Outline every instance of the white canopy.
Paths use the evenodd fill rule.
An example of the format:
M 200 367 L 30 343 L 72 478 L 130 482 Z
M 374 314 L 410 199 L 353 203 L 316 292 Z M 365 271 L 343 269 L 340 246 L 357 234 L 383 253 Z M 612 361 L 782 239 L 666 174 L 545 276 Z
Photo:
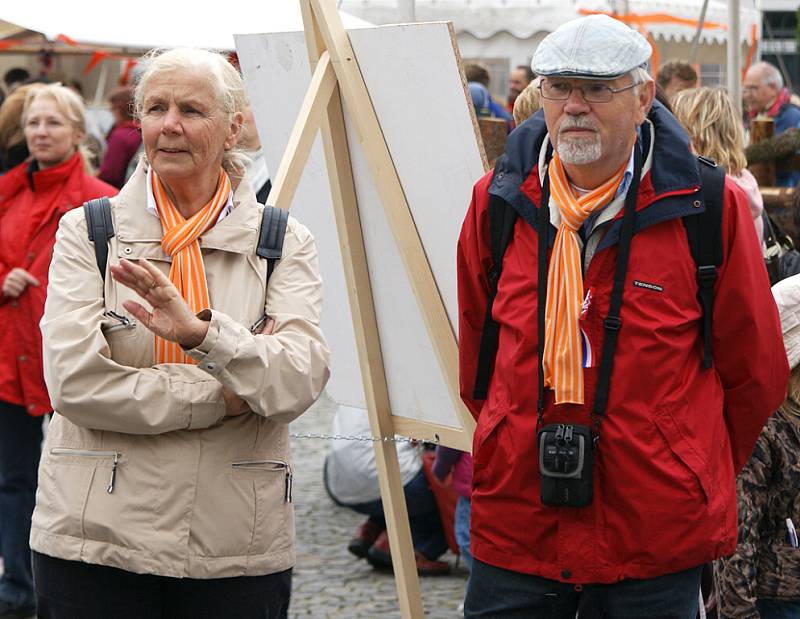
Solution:
M 563 23 L 580 15 L 580 9 L 608 12 L 621 9 L 624 2 L 605 0 L 415 0 L 415 16 L 417 21 L 452 20 L 458 34 L 465 33 L 479 39 L 488 39 L 497 35 L 508 34 L 515 38 L 524 40 L 535 38 L 538 33 L 549 33 Z M 646 28 L 655 39 L 691 41 L 695 33 L 695 26 L 653 19 L 653 16 L 666 16 L 691 20 L 698 20 L 703 0 L 627 0 L 629 13 L 647 19 Z M 392 23 L 397 21 L 398 0 L 344 0 L 341 4 L 344 9 L 375 23 Z M 741 7 L 741 42 L 749 42 L 751 25 L 759 23 L 759 11 L 752 7 Z M 710 0 L 705 22 L 727 24 L 727 0 Z M 705 28 L 701 35 L 700 43 L 726 43 L 727 28 Z
M 79 43 L 120 48 L 133 51 L 161 47 L 191 46 L 222 50 L 235 50 L 233 34 L 296 31 L 303 29 L 299 3 L 295 0 L 240 0 L 228 3 L 209 0 L 194 0 L 190 3 L 171 0 L 139 0 L 131 3 L 114 5 L 106 0 L 81 0 L 78 4 L 57 0 L 38 1 L 4 1 L 0 7 L 0 19 L 28 30 L 41 33 L 51 40 L 62 34 Z M 369 23 L 345 13 L 341 13 L 345 28 L 369 27 Z

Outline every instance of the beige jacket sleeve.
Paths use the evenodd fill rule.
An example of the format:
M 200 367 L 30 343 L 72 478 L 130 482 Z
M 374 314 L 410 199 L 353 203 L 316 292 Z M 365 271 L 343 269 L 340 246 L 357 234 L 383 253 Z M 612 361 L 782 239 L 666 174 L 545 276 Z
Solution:
M 300 415 L 318 398 L 329 377 L 329 350 L 320 328 L 320 316 L 322 305 L 322 286 L 315 243 L 308 230 L 290 217 L 284 244 L 284 256 L 277 264 L 269 282 L 265 312 L 276 321 L 273 335 L 254 335 L 246 328 L 222 312 L 212 311 L 209 329 L 205 339 L 197 348 L 186 352 L 199 363 L 199 367 L 246 401 L 254 413 L 287 423 Z
M 108 345 L 101 329 L 104 307 L 102 280 L 99 276 L 92 246 L 88 241 L 85 224 L 79 208 L 63 217 L 57 236 L 49 277 L 48 296 L 41 324 L 44 346 L 43 355 L 45 380 L 55 410 L 77 425 L 93 429 L 138 434 L 158 434 L 181 429 L 199 429 L 212 426 L 225 416 L 221 382 L 208 369 L 182 364 L 161 364 L 146 368 L 134 368 L 121 365 L 111 359 Z M 315 323 L 310 329 L 319 337 L 318 347 L 323 358 L 316 369 L 321 378 L 307 383 L 321 384 L 320 391 L 327 378 L 327 348 L 318 327 L 319 305 L 318 299 L 310 312 Z M 299 389 L 291 389 L 292 395 L 284 401 L 312 402 L 319 392 L 298 399 Z M 270 410 L 284 410 L 281 390 L 275 387 L 276 396 L 281 402 L 271 402 Z M 258 383 L 251 386 L 254 392 L 270 390 L 265 380 L 256 376 Z M 320 288 L 319 276 L 314 269 L 314 279 L 297 285 Z M 252 336 L 244 330 L 251 341 L 261 340 L 260 347 L 266 349 L 266 336 Z M 245 383 L 254 373 L 244 369 L 247 376 L 240 380 Z M 237 341 L 233 349 L 246 348 L 245 344 Z M 226 364 L 235 364 L 235 354 Z M 304 366 L 303 370 L 311 373 L 311 368 Z M 276 267 L 273 280 L 279 275 Z M 293 341 L 295 347 L 303 345 Z

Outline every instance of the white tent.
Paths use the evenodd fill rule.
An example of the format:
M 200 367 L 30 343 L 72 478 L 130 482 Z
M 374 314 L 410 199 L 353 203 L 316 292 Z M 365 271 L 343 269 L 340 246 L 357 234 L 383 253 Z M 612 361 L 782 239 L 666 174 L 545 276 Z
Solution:
M 303 25 L 298 2 L 289 0 L 241 0 L 229 3 L 207 0 L 195 0 L 190 3 L 165 0 L 139 0 L 130 4 L 113 5 L 103 0 L 82 0 L 78 3 L 70 3 L 59 0 L 44 0 L 39 2 L 5 1 L 0 8 L 0 20 L 40 33 L 52 41 L 59 35 L 64 35 L 79 43 L 116 48 L 132 52 L 158 47 L 194 46 L 222 50 L 234 50 L 233 34 L 292 31 L 303 30 Z M 371 24 L 343 12 L 342 18 L 346 28 L 364 27 Z

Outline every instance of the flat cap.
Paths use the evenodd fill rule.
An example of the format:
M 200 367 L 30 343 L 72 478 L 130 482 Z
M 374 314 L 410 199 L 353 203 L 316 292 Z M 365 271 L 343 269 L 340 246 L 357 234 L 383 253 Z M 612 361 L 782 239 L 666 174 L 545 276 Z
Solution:
M 646 63 L 652 52 L 651 47 L 646 38 L 620 21 L 605 15 L 591 15 L 566 22 L 543 39 L 535 51 L 530 68 L 538 75 L 568 77 L 603 79 L 615 79 Z

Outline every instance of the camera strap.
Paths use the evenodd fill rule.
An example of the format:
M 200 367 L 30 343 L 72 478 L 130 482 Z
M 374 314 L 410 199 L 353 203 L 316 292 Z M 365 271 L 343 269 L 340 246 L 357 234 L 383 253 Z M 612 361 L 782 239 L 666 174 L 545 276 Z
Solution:
M 609 306 L 609 311 L 603 322 L 604 328 L 604 340 L 598 373 L 594 404 L 591 415 L 594 426 L 595 441 L 599 435 L 599 427 L 606 412 L 614 356 L 621 326 L 620 312 L 630 253 L 630 247 L 635 225 L 637 199 L 643 162 L 641 149 L 637 140 L 634 150 L 634 161 L 633 176 L 626 195 L 612 290 Z M 542 422 L 544 411 L 544 379 L 543 360 L 546 300 L 547 296 L 548 251 L 551 226 L 550 222 L 549 201 L 549 172 L 545 176 L 542 188 L 541 201 L 537 214 L 538 256 L 537 308 L 538 360 L 537 436 Z

